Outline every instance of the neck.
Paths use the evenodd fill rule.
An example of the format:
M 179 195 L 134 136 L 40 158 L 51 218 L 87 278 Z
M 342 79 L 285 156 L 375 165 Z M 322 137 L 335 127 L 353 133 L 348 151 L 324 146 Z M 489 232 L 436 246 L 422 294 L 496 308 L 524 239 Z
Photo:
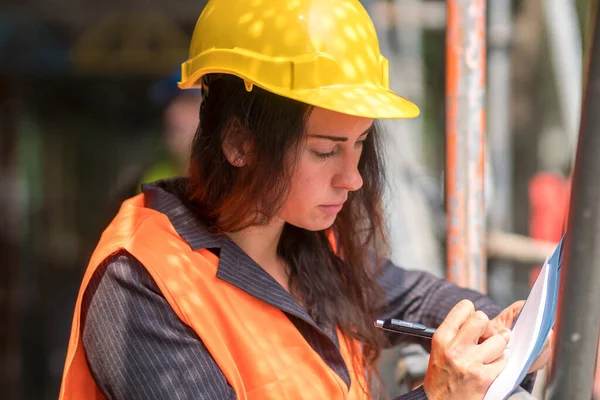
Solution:
M 250 227 L 236 232 L 226 233 L 230 238 L 260 266 L 276 280 L 288 291 L 288 279 L 285 264 L 277 255 L 277 249 L 284 225 L 284 221 L 273 221 L 266 226 L 260 226 Z

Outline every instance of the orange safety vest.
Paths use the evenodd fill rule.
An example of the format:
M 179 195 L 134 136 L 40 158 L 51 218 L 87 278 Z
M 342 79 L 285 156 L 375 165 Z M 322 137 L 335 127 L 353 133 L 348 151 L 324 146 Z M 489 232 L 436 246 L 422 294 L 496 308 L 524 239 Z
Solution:
M 351 345 L 359 347 L 357 342 L 346 341 L 338 331 L 340 350 L 349 370 L 351 379 L 350 389 L 310 346 L 294 325 L 282 311 L 265 303 L 216 276 L 219 258 L 206 249 L 194 251 L 177 233 L 165 214 L 144 207 L 144 195 L 142 194 L 124 202 L 117 216 L 104 232 L 92 256 L 81 286 L 75 309 L 70 339 L 59 398 L 63 400 L 104 399 L 92 376 L 86 360 L 85 350 L 81 338 L 81 307 L 83 295 L 96 268 L 109 256 L 123 249 L 127 251 L 143 264 L 178 317 L 195 331 L 205 345 L 240 400 L 299 399 L 333 399 L 362 400 L 370 397 L 361 388 L 366 387 L 364 373 L 355 371 L 348 349 Z

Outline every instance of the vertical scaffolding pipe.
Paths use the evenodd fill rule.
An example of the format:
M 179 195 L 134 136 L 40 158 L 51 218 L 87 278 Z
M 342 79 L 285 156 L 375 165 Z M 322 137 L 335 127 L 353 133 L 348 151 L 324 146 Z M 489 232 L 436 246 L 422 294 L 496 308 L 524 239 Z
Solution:
M 512 198 L 513 176 L 512 144 L 510 108 L 510 45 L 512 33 L 512 0 L 495 0 L 489 2 L 488 25 L 488 66 L 487 128 L 489 157 L 493 179 L 493 201 L 487 207 L 490 214 L 489 222 L 492 229 L 507 232 L 512 232 L 513 228 Z M 497 302 L 504 306 L 508 306 L 514 299 L 513 286 L 514 272 L 512 266 L 504 261 L 497 261 L 488 266 L 489 282 L 489 292 Z
M 600 174 L 600 113 L 600 34 L 600 15 L 598 11 L 598 1 L 590 1 L 592 22 L 588 33 L 590 37 L 590 49 L 582 111 L 570 206 L 567 241 L 564 256 L 566 261 L 561 271 L 557 334 L 557 338 L 551 371 L 550 383 L 547 391 L 549 400 L 576 399 L 591 399 L 600 330 L 600 240 L 600 186 L 597 181 Z
M 422 6 L 422 0 L 393 0 L 397 23 L 395 31 L 399 63 L 395 65 L 399 72 L 398 77 L 400 93 L 418 104 L 424 104 L 423 60 L 422 45 L 423 28 L 420 17 Z M 411 151 L 415 156 L 417 162 L 422 165 L 423 149 L 423 134 L 422 129 L 423 117 L 409 120 L 397 120 L 407 123 L 406 132 L 408 134 L 406 139 L 410 140 Z M 403 8 L 411 12 L 402 13 Z
M 485 77 L 486 69 L 485 34 L 485 0 L 447 0 L 446 58 L 446 191 L 447 223 L 448 279 L 463 287 L 486 291 L 485 220 L 484 211 L 485 118 Z
M 545 0 L 543 9 L 546 26 L 546 32 L 548 36 L 548 46 L 553 67 L 556 86 L 558 93 L 559 110 L 570 148 L 569 154 L 574 156 L 577 148 L 577 137 L 579 130 L 582 88 L 581 76 L 582 72 L 582 46 L 575 1 L 569 0 Z

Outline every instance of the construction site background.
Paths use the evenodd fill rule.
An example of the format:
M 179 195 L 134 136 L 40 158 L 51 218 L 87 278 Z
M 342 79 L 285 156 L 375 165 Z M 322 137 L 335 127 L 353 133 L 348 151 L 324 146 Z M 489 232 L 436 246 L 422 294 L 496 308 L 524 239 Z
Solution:
M 185 140 L 196 120 L 190 114 L 199 98 L 193 96 L 171 108 L 180 95 L 172 78 L 187 55 L 189 39 L 195 23 L 206 1 L 113 0 L 76 2 L 71 0 L 8 0 L 0 6 L 0 386 L 3 399 L 52 399 L 58 393 L 75 299 L 83 271 L 100 234 L 124 199 L 137 193 L 144 177 L 166 176 L 184 171 L 169 151 Z M 487 6 L 487 69 L 486 112 L 487 132 L 485 190 L 487 285 L 489 294 L 503 306 L 526 296 L 540 264 L 562 232 L 568 204 L 570 175 L 579 123 L 583 36 L 588 1 L 493 0 Z M 362 0 L 377 28 L 383 54 L 389 59 L 391 88 L 417 103 L 423 112 L 416 120 L 384 121 L 389 185 L 386 199 L 392 261 L 409 269 L 425 269 L 439 276 L 446 276 L 446 220 L 444 190 L 446 143 L 446 2 L 430 0 Z M 411 348 L 386 351 L 381 362 L 382 377 L 391 396 L 401 394 L 426 369 L 425 356 Z M 183 129 L 174 146 L 166 132 L 170 129 Z

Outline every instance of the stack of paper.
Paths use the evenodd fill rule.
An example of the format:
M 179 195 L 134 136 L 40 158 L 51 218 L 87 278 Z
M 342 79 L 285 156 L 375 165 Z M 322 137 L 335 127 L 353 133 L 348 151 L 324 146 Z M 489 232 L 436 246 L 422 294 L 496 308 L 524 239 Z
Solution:
M 508 364 L 502 372 L 491 385 L 483 400 L 504 400 L 515 390 L 526 375 L 528 370 L 539 355 L 555 321 L 556 307 L 559 285 L 559 272 L 562 260 L 561 252 L 564 236 L 554 253 L 545 263 L 514 325 L 512 338 L 506 351 L 508 356 Z

